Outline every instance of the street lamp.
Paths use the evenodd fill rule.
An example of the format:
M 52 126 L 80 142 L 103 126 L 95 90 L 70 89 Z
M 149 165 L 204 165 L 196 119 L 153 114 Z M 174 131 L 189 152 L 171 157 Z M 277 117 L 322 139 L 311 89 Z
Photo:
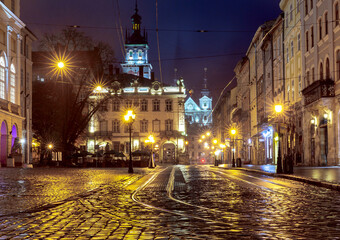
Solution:
M 233 136 L 233 152 L 232 150 L 233 154 L 232 163 L 232 167 L 235 167 L 235 136 L 237 132 L 236 129 L 232 128 L 234 129 L 230 129 L 232 130 L 230 131 L 232 136 Z
M 280 174 L 280 173 L 284 172 L 282 170 L 282 160 L 281 153 L 280 134 L 280 124 L 279 120 L 277 124 L 278 126 L 278 151 L 277 164 L 276 173 Z M 275 112 L 278 114 L 282 113 L 283 107 L 281 104 L 278 104 L 274 106 Z
M 149 166 L 147 167 L 151 168 L 154 168 L 155 166 L 153 152 L 153 143 L 155 142 L 154 137 L 153 135 L 149 135 L 148 137 L 149 138 L 145 140 L 145 143 L 151 143 L 151 157 L 149 162 Z
M 218 154 L 216 154 L 216 153 L 220 153 L 219 152 L 217 149 L 215 152 L 215 162 L 215 164 L 213 165 L 218 166 L 218 159 L 217 161 Z M 212 141 L 215 146 L 216 144 L 217 146 L 218 140 L 217 139 L 213 139 L 213 141 Z M 216 148 L 214 146 L 212 147 Z
M 124 116 L 124 121 L 128 124 L 129 130 L 129 163 L 128 173 L 133 173 L 132 155 L 132 151 L 131 146 L 132 142 L 131 139 L 132 125 L 134 122 L 136 116 L 133 110 L 127 110 L 126 114 Z

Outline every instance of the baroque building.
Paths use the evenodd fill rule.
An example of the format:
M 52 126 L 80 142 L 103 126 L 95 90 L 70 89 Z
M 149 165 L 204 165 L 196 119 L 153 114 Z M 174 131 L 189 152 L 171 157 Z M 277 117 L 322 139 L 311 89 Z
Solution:
M 151 71 L 152 67 L 148 62 L 148 44 L 145 31 L 142 36 L 141 27 L 141 17 L 136 6 L 135 13 L 132 17 L 132 35 L 127 35 L 126 42 L 126 55 L 125 62 L 121 64 L 123 74 L 116 68 L 116 73 L 107 76 L 107 81 L 109 85 L 107 89 L 111 96 L 109 102 L 100 109 L 93 117 L 88 128 L 87 147 L 87 151 L 94 152 L 112 150 L 129 155 L 129 135 L 128 126 L 124 123 L 123 116 L 128 109 L 132 109 L 136 113 L 136 117 L 132 127 L 132 152 L 138 150 L 143 150 L 147 147 L 145 141 L 151 133 L 155 137 L 154 149 L 156 161 L 168 163 L 186 163 L 186 131 L 184 111 L 184 101 L 186 97 L 186 90 L 183 79 L 178 80 L 176 85 L 168 85 L 155 80 Z M 94 95 L 92 99 L 101 98 L 97 95 Z
M 28 166 L 31 162 L 31 155 L 30 150 L 31 142 L 31 120 L 32 112 L 31 101 L 32 97 L 31 90 L 32 68 L 31 47 L 32 43 L 36 38 L 33 33 L 28 30 L 20 18 L 20 0 L 14 0 L 12 1 L 6 0 L 0 2 L 0 15 L 1 19 L 0 30 L 0 119 L 1 123 L 0 152 L 0 162 L 1 166 L 6 166 L 10 167 L 23 165 Z
M 204 68 L 203 86 L 201 90 L 200 97 L 197 104 L 192 97 L 192 93 L 185 102 L 185 117 L 188 127 L 187 126 L 188 144 L 188 155 L 190 164 L 203 163 L 212 163 L 212 158 L 209 151 L 204 147 L 204 143 L 198 142 L 202 134 L 205 134 L 205 132 L 211 131 L 212 119 L 212 97 L 210 96 L 210 92 L 208 88 L 207 77 L 207 68 Z

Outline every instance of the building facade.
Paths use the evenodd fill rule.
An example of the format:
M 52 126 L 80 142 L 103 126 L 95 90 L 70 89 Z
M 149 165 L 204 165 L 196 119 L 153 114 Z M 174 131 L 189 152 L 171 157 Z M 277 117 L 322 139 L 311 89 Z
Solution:
M 123 116 L 127 110 L 131 109 L 136 113 L 136 117 L 132 127 L 132 151 L 143 150 L 147 148 L 145 141 L 151 133 L 155 137 L 154 150 L 156 154 L 156 161 L 168 163 L 187 163 L 186 150 L 186 127 L 185 122 L 184 107 L 186 95 L 186 90 L 183 79 L 179 80 L 176 85 L 171 86 L 154 80 L 151 73 L 152 66 L 148 62 L 147 51 L 148 47 L 146 35 L 142 36 L 140 29 L 141 18 L 136 7 L 135 13 L 132 17 L 132 34 L 126 38 L 126 57 L 125 61 L 121 66 L 123 70 L 123 74 L 119 74 L 116 70 L 116 74 L 108 77 L 109 86 L 106 93 L 111 94 L 109 102 L 98 111 L 92 119 L 89 126 L 87 142 L 87 151 L 94 152 L 112 150 L 119 152 L 129 155 L 129 135 L 128 126 L 124 123 Z M 98 95 L 93 96 L 94 101 L 102 96 Z M 143 61 L 139 60 L 142 55 Z
M 0 26 L 0 112 L 1 129 L 0 146 L 0 161 L 2 166 L 13 166 L 13 162 L 6 160 L 10 157 L 15 158 L 15 166 L 28 165 L 31 161 L 30 147 L 31 145 L 31 100 L 32 96 L 31 91 L 32 67 L 31 48 L 32 42 L 36 37 L 26 28 L 24 23 L 20 19 L 20 0 L 11 1 L 7 0 L 0 2 L 0 16 L 2 20 Z
M 188 154 L 190 163 L 194 164 L 201 163 L 211 163 L 212 159 L 210 152 L 204 147 L 204 143 L 198 141 L 202 135 L 211 130 L 212 120 L 212 97 L 210 96 L 210 92 L 208 88 L 207 77 L 207 68 L 204 69 L 203 87 L 201 90 L 200 97 L 197 104 L 194 100 L 191 95 L 188 98 L 185 102 L 185 117 L 187 124 L 188 148 Z

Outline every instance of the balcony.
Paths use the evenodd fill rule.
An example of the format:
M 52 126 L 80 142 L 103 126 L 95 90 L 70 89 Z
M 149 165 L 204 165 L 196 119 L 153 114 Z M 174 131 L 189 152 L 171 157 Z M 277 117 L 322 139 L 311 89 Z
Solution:
M 335 83 L 336 82 L 330 79 L 325 80 L 319 80 L 313 83 L 309 86 L 301 91 L 304 97 L 305 106 L 306 106 L 322 98 L 327 98 L 334 97 L 335 95 Z
M 16 104 L 15 104 L 3 99 L 0 99 L 0 109 L 6 111 L 7 111 L 16 115 L 20 116 L 20 106 Z

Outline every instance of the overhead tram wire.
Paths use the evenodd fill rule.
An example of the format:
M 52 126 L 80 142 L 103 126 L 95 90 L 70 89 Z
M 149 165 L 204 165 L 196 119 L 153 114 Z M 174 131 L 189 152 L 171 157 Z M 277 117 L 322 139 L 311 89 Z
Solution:
M 208 117 L 208 120 L 213 113 L 215 109 L 218 104 L 221 97 L 223 96 L 224 92 L 231 83 L 236 79 L 236 74 L 228 83 L 223 89 L 220 94 L 220 95 L 214 107 L 210 113 Z
M 163 83 L 162 70 L 161 64 L 160 49 L 159 37 L 158 24 L 158 0 L 156 0 L 156 32 L 157 40 L 158 56 L 159 67 L 160 75 L 160 82 Z
M 120 1 L 116 0 L 117 11 L 117 15 L 116 16 L 118 19 L 118 24 L 115 20 L 116 28 L 119 40 L 120 48 L 123 58 L 124 60 L 125 58 L 125 44 L 124 35 L 122 27 L 120 13 L 119 2 Z M 114 0 L 113 0 L 113 4 L 114 4 Z M 118 25 L 119 23 L 119 27 Z

